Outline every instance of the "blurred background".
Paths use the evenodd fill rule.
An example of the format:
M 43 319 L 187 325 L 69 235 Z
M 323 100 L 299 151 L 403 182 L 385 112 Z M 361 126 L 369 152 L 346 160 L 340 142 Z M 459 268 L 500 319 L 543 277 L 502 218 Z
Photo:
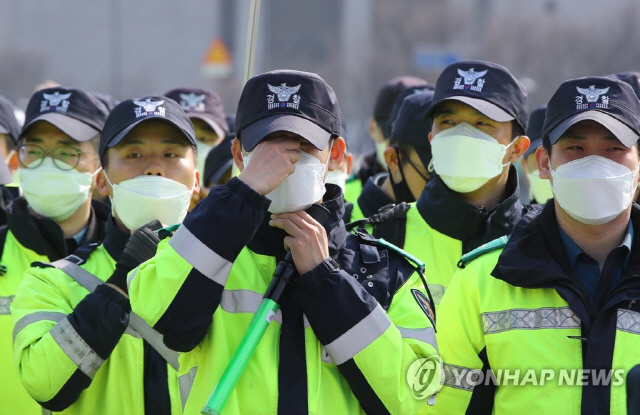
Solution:
M 260 14 L 255 73 L 281 68 L 318 72 L 336 91 L 346 120 L 350 150 L 357 154 L 373 152 L 373 144 L 368 138 L 368 122 L 379 87 L 389 78 L 399 75 L 414 75 L 434 83 L 441 69 L 456 60 L 483 59 L 504 65 L 528 87 L 531 108 L 544 104 L 563 80 L 581 76 L 640 70 L 640 3 L 636 0 L 533 0 L 262 0 Z M 171 88 L 188 86 L 210 88 L 221 96 L 229 113 L 235 111 L 241 88 L 250 0 L 119 0 L 97 1 L 75 0 L 0 0 L 0 93 L 23 109 L 36 84 L 48 80 L 110 95 L 118 99 L 165 92 Z

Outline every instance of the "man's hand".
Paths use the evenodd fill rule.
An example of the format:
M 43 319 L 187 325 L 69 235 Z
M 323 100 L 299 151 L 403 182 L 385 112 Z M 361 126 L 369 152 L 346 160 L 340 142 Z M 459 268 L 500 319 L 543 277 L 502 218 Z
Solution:
M 265 141 L 257 145 L 251 153 L 250 161 L 237 178 L 241 180 L 255 191 L 262 195 L 267 195 L 295 171 L 295 164 L 300 158 L 300 141 L 285 136 Z
M 324 227 L 304 211 L 300 211 L 291 213 L 273 214 L 269 225 L 285 230 L 290 236 L 284 238 L 285 249 L 291 250 L 292 257 L 298 273 L 301 275 L 313 269 L 325 260 L 329 258 L 328 239 Z

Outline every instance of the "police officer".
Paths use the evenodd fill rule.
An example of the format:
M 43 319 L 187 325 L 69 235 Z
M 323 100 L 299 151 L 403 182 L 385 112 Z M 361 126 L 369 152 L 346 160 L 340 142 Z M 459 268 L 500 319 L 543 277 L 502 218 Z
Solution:
M 47 409 L 67 414 L 99 413 L 104 414 L 179 414 L 183 412 L 177 375 L 177 354 L 166 349 L 155 332 L 130 314 L 130 306 L 126 294 L 126 274 L 144 259 L 130 242 L 132 232 L 153 220 L 166 224 L 180 223 L 186 214 L 191 195 L 198 192 L 199 176 L 195 167 L 197 159 L 195 134 L 191 122 L 176 102 L 165 97 L 150 96 L 122 101 L 109 115 L 101 139 L 99 152 L 103 168 L 96 181 L 99 191 L 112 199 L 113 215 L 107 220 L 105 241 L 82 246 L 71 258 L 51 264 L 41 263 L 27 271 L 12 306 L 15 322 L 15 359 L 23 383 L 31 395 Z M 145 235 L 152 238 L 154 234 L 148 231 Z
M 518 160 L 528 147 L 530 141 L 524 134 L 527 122 L 527 95 L 523 87 L 506 68 L 489 62 L 477 61 L 463 61 L 448 66 L 438 78 L 432 103 L 425 116 L 434 120 L 429 135 L 432 156 L 429 171 L 434 173 L 420 195 L 414 207 L 406 211 L 406 215 L 393 215 L 374 225 L 373 234 L 391 240 L 426 263 L 429 286 L 437 307 L 455 271 L 457 263 L 462 255 L 499 236 L 510 232 L 526 209 L 519 200 L 517 172 L 510 164 Z
M 553 197 L 551 186 L 549 180 L 540 178 L 539 171 L 536 162 L 535 155 L 536 149 L 542 145 L 542 129 L 545 116 L 546 106 L 541 106 L 534 110 L 530 115 L 527 130 L 527 135 L 531 141 L 530 146 L 524 154 L 521 161 L 522 168 L 529 186 L 529 204 L 544 204 Z
M 384 152 L 387 146 L 388 137 L 390 133 L 392 120 L 390 116 L 397 98 L 405 89 L 415 87 L 423 87 L 427 85 L 426 80 L 411 76 L 398 76 L 387 81 L 380 89 L 376 98 L 373 115 L 370 121 L 369 130 L 370 136 L 374 143 L 376 152 L 363 158 L 361 162 L 360 169 L 356 175 L 363 187 L 366 184 L 369 178 L 377 174 L 385 171 L 385 163 Z
M 522 218 L 508 241 L 504 238 L 467 255 L 463 260 L 466 267 L 457 273 L 439 309 L 438 338 L 447 373 L 445 385 L 439 395 L 435 413 L 545 413 L 551 411 L 566 414 L 626 414 L 624 381 L 628 370 L 640 362 L 638 287 L 640 260 L 638 255 L 640 210 L 632 201 L 639 174 L 638 137 L 640 133 L 640 102 L 628 84 L 602 76 L 566 80 L 549 100 L 543 130 L 543 146 L 535 151 L 540 177 L 551 180 L 554 197 L 538 215 L 531 213 Z M 486 381 L 490 368 L 496 380 Z
M 369 179 L 357 201 L 357 207 L 353 210 L 361 212 L 362 217 L 368 218 L 377 213 L 384 207 L 390 208 L 395 204 L 415 202 L 430 177 L 427 168 L 431 160 L 431 153 L 428 135 L 431 130 L 431 121 L 422 117 L 431 104 L 433 97 L 433 91 L 423 90 L 420 92 L 407 95 L 400 106 L 393 124 L 388 146 L 384 152 L 388 173 L 381 173 Z M 405 238 L 400 238 L 396 241 L 389 241 L 402 245 Z M 404 214 L 404 210 L 399 210 L 398 214 Z M 353 219 L 358 219 L 359 215 L 355 214 Z
M 286 290 L 280 308 L 226 405 L 224 414 L 267 413 L 414 413 L 426 404 L 426 396 L 414 397 L 406 379 L 411 364 L 420 358 L 438 360 L 425 290 L 412 265 L 397 254 L 382 247 L 366 234 L 348 235 L 341 218 L 345 206 L 339 187 L 325 184 L 326 171 L 335 169 L 342 162 L 345 141 L 340 135 L 337 99 L 332 89 L 314 73 L 280 70 L 257 75 L 247 82 L 240 97 L 236 121 L 238 136 L 232 147 L 234 161 L 242 172 L 225 185 L 215 187 L 204 201 L 197 206 L 169 240 L 162 241 L 154 258 L 129 274 L 132 309 L 164 335 L 165 344 L 181 352 L 180 374 L 194 382 L 184 413 L 198 414 L 221 376 L 268 287 L 277 263 L 289 249 L 299 275 Z M 323 226 L 303 210 L 319 201 L 331 213 Z M 429 396 L 437 385 L 439 375 L 427 379 L 423 385 Z
M 42 90 L 32 96 L 27 107 L 25 124 L 20 134 L 18 153 L 20 164 L 20 187 L 24 196 L 14 200 L 7 208 L 8 224 L 0 228 L 0 266 L 1 274 L 0 297 L 3 308 L 0 356 L 5 377 L 0 393 L 4 408 L 16 413 L 40 413 L 40 409 L 21 386 L 13 366 L 11 341 L 12 329 L 9 307 L 17 291 L 25 270 L 35 261 L 57 260 L 74 252 L 77 247 L 86 241 L 103 238 L 104 225 L 109 208 L 97 202 L 92 202 L 90 196 L 100 164 L 95 150 L 107 113 L 106 108 L 96 99 L 84 91 L 77 89 L 56 87 Z
M 0 156 L 3 160 L 0 160 L 0 225 L 6 224 L 6 217 L 5 210 L 8 203 L 19 195 L 17 185 L 13 184 L 12 174 L 18 169 L 18 160 L 16 152 L 16 146 L 20 131 L 20 125 L 15 115 L 15 109 L 11 102 L 0 95 Z

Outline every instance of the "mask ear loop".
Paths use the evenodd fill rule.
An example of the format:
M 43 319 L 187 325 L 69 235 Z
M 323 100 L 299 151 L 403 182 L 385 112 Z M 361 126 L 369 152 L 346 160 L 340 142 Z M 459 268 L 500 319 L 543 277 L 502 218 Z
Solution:
M 5 163 L 8 165 L 11 159 L 16 152 L 16 149 L 12 149 L 8 154 L 6 158 L 5 159 Z
M 505 154 L 506 154 L 506 150 L 510 147 L 516 142 L 518 138 L 514 138 L 511 143 L 505 146 L 504 145 L 505 150 Z M 510 161 L 502 165 L 503 168 L 508 166 L 512 164 Z
M 333 145 L 334 140 L 330 139 L 330 143 L 328 155 L 327 160 L 325 163 L 323 175 L 323 181 L 325 185 L 328 174 L 328 166 L 330 162 L 331 158 L 331 153 Z

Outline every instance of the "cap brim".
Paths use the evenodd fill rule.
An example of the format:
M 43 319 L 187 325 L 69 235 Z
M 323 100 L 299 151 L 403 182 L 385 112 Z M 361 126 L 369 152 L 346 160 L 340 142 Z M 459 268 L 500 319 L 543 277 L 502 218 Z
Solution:
M 160 116 L 149 116 L 137 121 L 130 125 L 125 128 L 121 131 L 113 138 L 107 143 L 106 148 L 112 148 L 118 145 L 131 130 L 140 124 L 149 121 L 153 120 L 162 121 L 167 123 L 178 129 L 191 145 L 195 146 L 196 144 L 177 124 L 170 120 L 164 117 Z
M 83 122 L 69 116 L 57 113 L 50 112 L 41 115 L 31 120 L 28 124 L 24 126 L 22 131 L 26 131 L 27 128 L 39 121 L 44 121 L 53 125 L 61 130 L 75 140 L 81 142 L 88 141 L 100 134 L 100 131 L 91 126 Z
M 6 128 L 2 125 L 0 125 L 0 134 L 8 134 L 10 133 L 7 128 Z
M 243 148 L 247 151 L 252 151 L 259 142 L 263 140 L 266 136 L 274 132 L 281 131 L 291 132 L 299 135 L 307 140 L 319 150 L 323 150 L 327 145 L 331 137 L 330 133 L 311 121 L 298 116 L 286 114 L 278 114 L 258 120 L 239 131 Z
M 187 113 L 188 118 L 196 118 L 201 120 L 208 124 L 214 131 L 218 137 L 218 138 L 223 139 L 226 135 L 225 131 L 216 121 L 211 118 L 199 113 Z
M 444 102 L 447 101 L 453 100 L 462 102 L 472 107 L 491 119 L 497 122 L 506 122 L 515 120 L 515 118 L 501 108 L 490 102 L 485 100 L 463 96 L 450 96 L 432 104 L 423 117 L 425 119 L 433 115 L 435 108 Z
M 214 183 L 218 183 L 218 182 L 223 175 L 231 168 L 233 163 L 233 159 L 230 159 L 223 164 L 215 170 L 207 180 L 207 184 Z
M 569 128 L 580 121 L 589 120 L 595 121 L 606 128 L 624 145 L 628 148 L 632 147 L 638 140 L 638 134 L 625 124 L 614 117 L 600 111 L 594 110 L 589 110 L 574 115 L 566 119 L 557 126 L 549 133 L 549 137 L 551 144 L 555 144 Z

